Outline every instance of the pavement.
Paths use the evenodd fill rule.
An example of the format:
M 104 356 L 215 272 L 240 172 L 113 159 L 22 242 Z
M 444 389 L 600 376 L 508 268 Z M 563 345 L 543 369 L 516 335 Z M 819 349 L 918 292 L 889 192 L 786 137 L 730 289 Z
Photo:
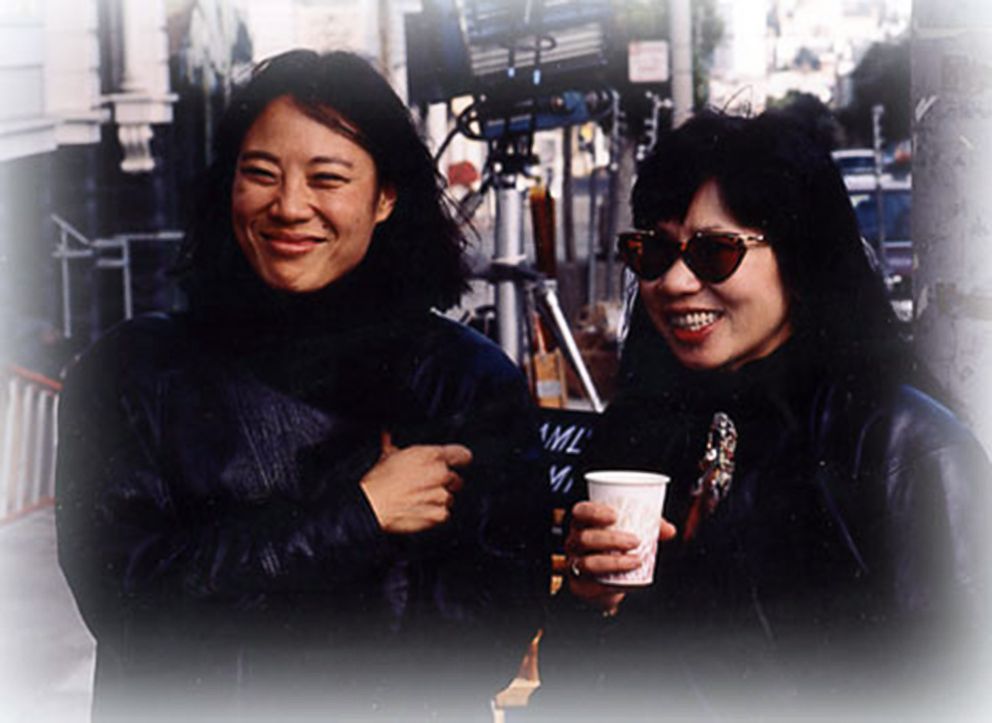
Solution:
M 0 719 L 6 723 L 86 723 L 89 718 L 95 651 L 95 644 L 78 613 L 69 589 L 57 564 L 53 507 L 48 505 L 17 518 L 0 522 L 0 619 Z

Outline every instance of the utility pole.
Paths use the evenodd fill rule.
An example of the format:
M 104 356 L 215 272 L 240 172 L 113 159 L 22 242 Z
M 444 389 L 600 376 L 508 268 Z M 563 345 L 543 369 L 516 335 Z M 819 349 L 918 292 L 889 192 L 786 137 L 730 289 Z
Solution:
M 672 123 L 673 127 L 677 127 L 692 115 L 694 105 L 692 55 L 692 26 L 690 0 L 670 0 L 670 36 L 672 51 L 672 78 L 671 82 L 673 110 Z
M 376 11 L 378 30 L 379 52 L 379 59 L 381 71 L 388 81 L 393 84 L 393 74 L 392 61 L 390 0 L 377 0 Z
M 987 449 L 992 453 L 992 384 L 988 384 L 992 361 L 992 204 L 988 203 L 992 189 L 992 101 L 992 4 L 977 1 L 948 3 L 943 0 L 914 0 L 911 54 L 913 130 L 913 187 L 912 234 L 918 267 L 914 275 L 914 337 L 921 357 L 961 404 L 963 413 Z
M 875 249 L 880 259 L 884 257 L 884 251 L 886 236 L 885 197 L 882 186 L 883 164 L 883 139 L 881 122 L 884 115 L 884 105 L 877 104 L 872 107 L 872 119 L 874 162 L 876 212 L 877 232 L 875 242 Z

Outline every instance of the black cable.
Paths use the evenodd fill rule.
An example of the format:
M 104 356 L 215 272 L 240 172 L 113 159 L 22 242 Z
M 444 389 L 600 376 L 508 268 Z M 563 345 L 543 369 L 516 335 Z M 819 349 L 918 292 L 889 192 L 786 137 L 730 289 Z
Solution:
M 456 119 L 454 126 L 449 132 L 436 152 L 433 159 L 435 166 L 439 163 L 441 158 L 455 136 L 460 133 L 468 138 L 472 140 L 481 140 L 484 136 L 470 130 L 468 124 L 477 119 L 468 117 L 471 115 L 475 115 L 477 110 L 477 103 L 472 103 L 461 112 Z
M 446 136 L 442 143 L 439 147 L 433 158 L 434 165 L 437 166 L 448 146 L 460 130 L 456 124 Z

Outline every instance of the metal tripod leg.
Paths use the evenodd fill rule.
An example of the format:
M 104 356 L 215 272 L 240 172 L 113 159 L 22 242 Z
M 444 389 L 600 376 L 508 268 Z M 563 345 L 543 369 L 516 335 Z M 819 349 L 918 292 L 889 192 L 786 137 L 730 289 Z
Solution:
M 547 310 L 553 324 L 556 335 L 564 347 L 565 354 L 576 373 L 583 388 L 595 412 L 600 413 L 604 411 L 605 407 L 599 396 L 587 367 L 582 358 L 559 303 L 556 291 L 556 285 L 554 281 L 545 280 L 535 285 L 534 291 Z
M 526 257 L 523 251 L 523 193 L 516 188 L 514 176 L 507 176 L 500 179 L 497 189 L 497 208 L 495 234 L 495 251 L 493 261 L 511 266 L 521 263 Z M 512 278 L 495 283 L 495 299 L 498 340 L 502 348 L 516 364 L 522 363 L 521 338 L 522 327 L 520 323 L 521 305 L 519 286 Z

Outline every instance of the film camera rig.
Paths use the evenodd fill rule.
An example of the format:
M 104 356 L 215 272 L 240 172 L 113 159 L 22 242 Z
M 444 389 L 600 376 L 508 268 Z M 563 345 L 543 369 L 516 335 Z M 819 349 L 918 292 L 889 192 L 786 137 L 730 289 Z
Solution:
M 630 71 L 631 22 L 624 28 L 616 9 L 632 1 L 614 0 L 423 0 L 423 12 L 405 16 L 410 103 L 423 106 L 469 95 L 472 99 L 437 152 L 438 160 L 452 139 L 459 134 L 488 145 L 481 187 L 463 201 L 458 213 L 467 220 L 491 188 L 496 193 L 496 221 L 493 258 L 479 276 L 495 286 L 497 340 L 511 358 L 520 363 L 526 347 L 533 349 L 535 334 L 532 323 L 535 302 L 573 368 L 594 410 L 604 408 L 557 300 L 556 283 L 546 269 L 528 265 L 523 248 L 522 222 L 524 198 L 517 181 L 540 163 L 532 148 L 535 132 L 596 122 L 610 131 L 611 157 L 618 152 L 621 123 L 651 145 L 663 104 L 658 100 L 667 90 L 667 54 L 665 78 L 636 79 Z

